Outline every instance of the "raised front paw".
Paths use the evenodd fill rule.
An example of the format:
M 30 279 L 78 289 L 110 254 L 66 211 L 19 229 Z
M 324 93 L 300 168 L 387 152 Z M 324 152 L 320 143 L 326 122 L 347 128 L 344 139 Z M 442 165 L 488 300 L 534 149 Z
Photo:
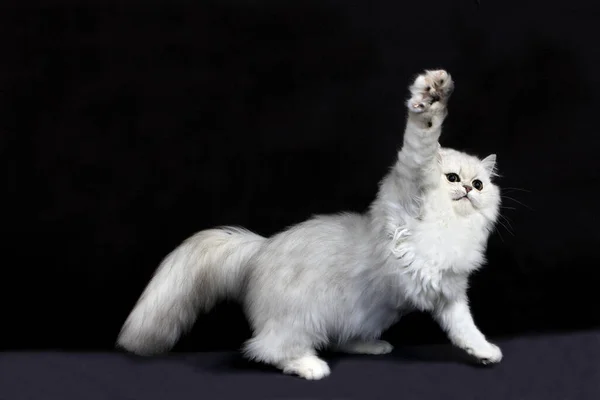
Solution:
M 411 97 L 408 101 L 407 105 L 410 112 L 418 114 L 422 113 L 429 114 L 445 114 L 445 109 L 449 98 L 453 91 L 454 85 L 450 75 L 444 70 L 438 70 L 430 71 L 428 70 L 418 76 L 410 87 Z
M 485 365 L 498 363 L 502 360 L 503 356 L 501 351 L 499 347 L 491 343 L 487 342 L 486 344 L 477 348 L 466 348 L 465 350 L 471 355 L 477 359 L 480 363 Z

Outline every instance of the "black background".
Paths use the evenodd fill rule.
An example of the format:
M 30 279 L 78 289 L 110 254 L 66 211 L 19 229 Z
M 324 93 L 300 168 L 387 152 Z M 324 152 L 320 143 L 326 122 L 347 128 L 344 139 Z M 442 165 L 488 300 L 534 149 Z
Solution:
M 482 156 L 496 152 L 506 197 L 503 224 L 489 241 L 489 264 L 473 278 L 470 294 L 476 321 L 487 335 L 516 335 L 599 326 L 598 298 L 599 232 L 595 219 L 600 180 L 597 173 L 600 47 L 597 43 L 600 6 L 592 0 L 555 2 L 503 0 L 406 2 L 393 0 L 349 1 L 337 0 L 138 2 L 115 4 L 51 0 L 0 5 L 0 172 L 5 192 L 0 200 L 3 255 L 0 283 L 2 348 L 111 349 L 122 324 L 157 265 L 178 243 L 196 231 L 223 224 L 242 225 L 267 236 L 314 214 L 364 210 L 375 196 L 378 181 L 394 161 L 404 128 L 406 88 L 415 74 L 426 68 L 446 68 L 457 82 L 441 144 Z M 236 348 L 250 334 L 238 306 L 224 304 L 200 321 L 176 349 Z M 446 340 L 428 317 L 418 314 L 407 318 L 386 334 L 395 342 L 429 342 Z

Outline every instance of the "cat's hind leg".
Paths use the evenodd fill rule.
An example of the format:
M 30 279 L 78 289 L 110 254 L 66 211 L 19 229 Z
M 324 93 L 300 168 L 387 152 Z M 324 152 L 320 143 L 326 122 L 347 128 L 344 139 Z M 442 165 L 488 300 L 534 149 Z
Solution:
M 351 354 L 358 354 L 379 355 L 388 354 L 393 350 L 393 346 L 389 342 L 381 340 L 354 340 L 338 345 L 336 348 L 337 351 L 346 353 Z
M 286 374 L 295 375 L 310 380 L 318 380 L 330 375 L 330 369 L 327 363 L 316 355 L 316 348 L 320 341 L 304 332 L 291 330 L 280 325 L 278 326 L 271 326 L 256 333 L 253 338 L 247 341 L 244 348 L 244 352 L 249 359 L 260 362 L 270 364 L 281 370 Z
M 285 374 L 297 375 L 308 380 L 318 380 L 330 375 L 330 368 L 326 362 L 315 355 L 308 354 L 304 356 L 284 361 L 277 365 Z

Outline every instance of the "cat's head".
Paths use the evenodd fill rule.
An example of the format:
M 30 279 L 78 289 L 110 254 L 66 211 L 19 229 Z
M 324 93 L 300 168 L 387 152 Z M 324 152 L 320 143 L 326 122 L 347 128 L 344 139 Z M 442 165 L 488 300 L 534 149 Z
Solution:
M 441 187 L 445 189 L 450 197 L 455 212 L 460 215 L 467 216 L 477 213 L 483 214 L 490 220 L 495 221 L 500 203 L 500 190 L 492 181 L 496 173 L 496 155 L 492 154 L 481 160 L 476 157 L 451 149 L 440 149 L 440 163 L 442 171 L 441 181 Z

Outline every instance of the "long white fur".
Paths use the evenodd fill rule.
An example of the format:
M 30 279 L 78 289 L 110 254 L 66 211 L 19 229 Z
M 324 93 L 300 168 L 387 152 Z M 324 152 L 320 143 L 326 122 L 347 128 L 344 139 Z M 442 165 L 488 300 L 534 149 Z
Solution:
M 239 300 L 243 306 L 254 333 L 244 346 L 244 352 L 250 359 L 274 365 L 284 372 L 310 379 L 320 379 L 330 374 L 328 364 L 317 356 L 317 350 L 328 347 L 352 353 L 384 354 L 392 350 L 392 345 L 377 338 L 404 313 L 416 309 L 430 312 L 455 344 L 484 363 L 498 363 L 502 357 L 500 349 L 489 342 L 476 326 L 469 310 L 467 292 L 469 274 L 482 265 L 488 236 L 496 221 L 500 203 L 499 189 L 491 182 L 495 172 L 495 155 L 481 159 L 453 150 L 441 148 L 438 143 L 453 83 L 449 73 L 439 70 L 423 72 L 412 85 L 404 141 L 396 163 L 381 183 L 379 193 L 367 213 L 317 216 L 266 239 L 245 230 L 228 227 L 203 231 L 188 239 L 165 258 L 126 321 L 118 338 L 118 345 L 137 354 L 148 355 L 169 350 L 182 334 L 192 326 L 199 311 L 206 311 L 222 298 L 229 297 Z M 484 184 L 482 190 L 465 190 L 476 178 Z M 461 182 L 450 182 L 445 175 L 452 172 L 460 175 Z

